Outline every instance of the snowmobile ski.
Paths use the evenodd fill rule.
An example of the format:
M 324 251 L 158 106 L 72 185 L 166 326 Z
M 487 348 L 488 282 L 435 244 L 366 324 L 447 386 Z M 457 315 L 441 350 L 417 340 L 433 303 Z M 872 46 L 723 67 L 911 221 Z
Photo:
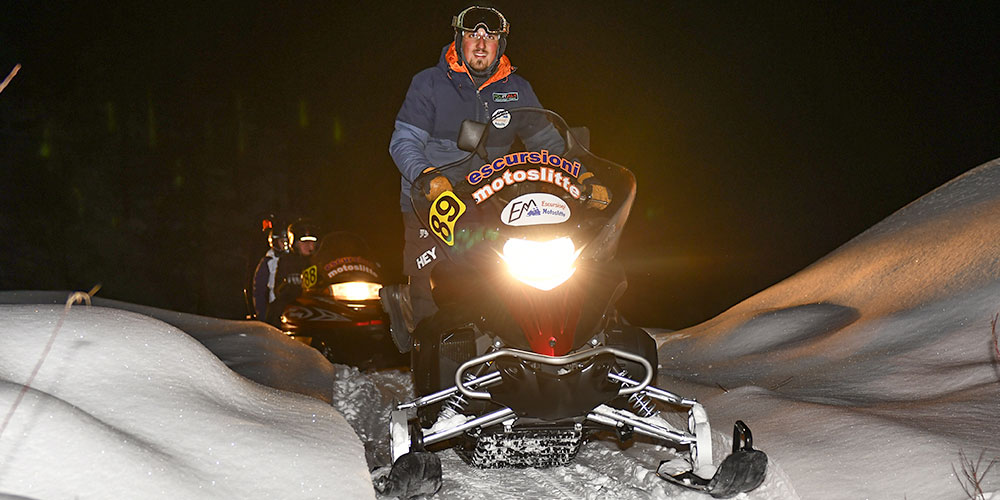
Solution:
M 713 476 L 709 479 L 698 476 L 692 470 L 673 475 L 664 473 L 658 471 L 657 475 L 671 483 L 688 489 L 707 493 L 715 498 L 730 498 L 744 492 L 750 491 L 761 485 L 764 479 L 768 460 L 765 453 L 752 447 L 752 434 L 748 426 L 742 421 L 737 421 L 734 426 L 733 445 L 733 453 L 724 459 Z M 667 462 L 663 461 L 661 467 Z

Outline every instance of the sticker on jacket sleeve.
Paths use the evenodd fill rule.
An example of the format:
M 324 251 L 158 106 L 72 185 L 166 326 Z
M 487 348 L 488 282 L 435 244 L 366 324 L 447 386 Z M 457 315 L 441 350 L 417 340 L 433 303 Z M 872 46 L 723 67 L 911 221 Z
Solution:
M 437 259 L 436 253 L 437 247 L 435 246 L 427 250 L 420 255 L 415 260 L 418 270 L 420 270 Z
M 515 198 L 505 206 L 501 213 L 501 219 L 503 223 L 512 226 L 522 226 L 548 224 L 556 224 L 567 221 L 570 217 L 571 213 L 569 206 L 560 198 L 554 195 L 546 193 L 529 193 Z
M 499 129 L 503 129 L 510 123 L 511 117 L 510 113 L 506 109 L 500 108 L 495 111 L 492 115 L 492 122 L 494 126 Z
M 493 102 L 512 102 L 518 100 L 518 93 L 516 90 L 511 92 L 493 92 Z
M 464 203 L 451 191 L 445 191 L 438 196 L 431 205 L 428 220 L 430 230 L 448 246 L 453 246 L 455 242 L 454 228 L 458 220 L 466 210 Z

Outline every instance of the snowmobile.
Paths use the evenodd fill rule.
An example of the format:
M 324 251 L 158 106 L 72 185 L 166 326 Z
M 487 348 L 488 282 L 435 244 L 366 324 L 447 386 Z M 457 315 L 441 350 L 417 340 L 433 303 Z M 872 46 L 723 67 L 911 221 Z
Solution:
M 717 465 L 712 462 L 711 433 L 706 411 L 698 402 L 650 385 L 659 367 L 655 342 L 645 330 L 628 324 L 616 311 L 615 302 L 626 290 L 626 277 L 614 254 L 636 193 L 635 176 L 627 169 L 590 153 L 587 129 L 570 129 L 557 113 L 539 108 L 499 110 L 489 123 L 463 122 L 457 144 L 470 155 L 462 160 L 422 174 L 413 183 L 410 197 L 414 210 L 439 247 L 431 279 L 438 312 L 409 330 L 402 326 L 399 294 L 383 294 L 397 345 L 409 348 L 416 398 L 398 405 L 390 414 L 391 472 L 375 481 L 381 494 L 404 496 L 432 493 L 440 483 L 440 460 L 429 451 L 449 445 L 470 465 L 483 468 L 540 468 L 569 464 L 589 436 L 606 430 L 623 442 L 640 433 L 660 444 L 684 450 L 684 465 L 662 463 L 658 475 L 675 484 L 723 499 L 758 487 L 764 479 L 767 455 L 753 448 L 751 430 L 740 420 L 734 426 L 734 452 Z M 687 424 L 674 426 L 661 416 L 657 403 L 687 410 Z
M 382 286 L 379 264 L 368 258 L 371 254 L 366 242 L 358 235 L 344 231 L 325 234 L 316 253 L 310 257 L 310 265 L 301 274 L 302 293 L 284 309 L 279 326 L 285 334 L 318 349 L 329 361 L 366 368 L 380 368 L 390 366 L 406 366 L 405 357 L 401 356 L 390 339 L 387 320 L 379 300 L 379 290 Z

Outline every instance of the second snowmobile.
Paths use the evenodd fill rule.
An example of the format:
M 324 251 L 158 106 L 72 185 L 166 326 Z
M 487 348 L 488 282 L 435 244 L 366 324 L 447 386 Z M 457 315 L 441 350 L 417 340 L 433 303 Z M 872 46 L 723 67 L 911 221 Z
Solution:
M 450 444 L 466 462 L 477 467 L 551 467 L 571 462 L 589 435 L 612 430 L 623 442 L 640 433 L 658 443 L 685 450 L 685 466 L 661 476 L 675 484 L 723 498 L 754 489 L 762 483 L 768 459 L 753 447 L 750 429 L 741 421 L 734 425 L 734 452 L 718 464 L 712 462 L 711 431 L 705 409 L 696 401 L 650 385 L 659 367 L 655 342 L 645 330 L 629 324 L 616 313 L 615 302 L 627 288 L 623 267 L 613 258 L 636 193 L 635 177 L 628 169 L 592 154 L 578 129 L 570 129 L 559 115 L 536 107 L 498 112 L 488 124 L 463 122 L 457 144 L 470 155 L 463 160 L 425 173 L 414 181 L 410 196 L 414 210 L 438 245 L 438 261 L 432 272 L 433 294 L 440 311 L 409 330 L 403 326 L 399 289 L 382 297 L 392 319 L 393 336 L 402 350 L 410 350 L 412 374 L 417 398 L 398 405 L 389 418 L 393 464 L 391 472 L 376 482 L 381 493 L 402 496 L 430 493 L 440 481 L 440 463 L 430 451 Z M 672 426 L 660 413 L 663 406 L 687 410 L 686 425 Z
M 310 265 L 301 274 L 302 293 L 286 307 L 281 315 L 279 328 L 286 334 L 315 348 L 332 362 L 352 365 L 362 368 L 377 368 L 405 365 L 405 357 L 398 352 L 390 339 L 387 319 L 379 301 L 379 291 L 382 285 L 380 264 L 368 257 L 372 254 L 366 242 L 358 235 L 344 230 L 325 234 L 320 240 L 319 250 L 310 257 Z

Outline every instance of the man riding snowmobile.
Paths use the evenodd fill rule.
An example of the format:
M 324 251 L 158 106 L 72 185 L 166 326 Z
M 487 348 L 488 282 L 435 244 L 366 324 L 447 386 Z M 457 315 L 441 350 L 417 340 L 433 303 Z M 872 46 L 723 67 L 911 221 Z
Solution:
M 409 201 L 409 191 L 412 180 L 434 167 L 451 163 L 467 155 L 454 144 L 458 129 L 463 120 L 486 122 L 492 119 L 502 123 L 510 109 L 541 106 L 529 82 L 518 74 L 505 52 L 507 47 L 509 24 L 504 15 L 494 8 L 474 6 L 465 9 L 452 19 L 452 41 L 443 48 L 438 65 L 415 74 L 397 116 L 388 150 L 401 174 L 401 208 L 404 225 L 404 272 L 409 278 L 408 287 L 387 290 L 396 304 L 403 303 L 401 315 L 410 316 L 409 323 L 415 325 L 435 312 L 436 306 L 431 292 L 430 279 L 432 271 L 439 261 L 437 257 L 440 247 L 429 234 L 415 215 Z M 464 174 L 456 170 L 438 178 L 428 187 L 428 196 L 434 197 L 460 180 Z M 517 134 L 522 140 L 554 150 L 557 139 L 543 133 L 537 136 Z M 404 342 L 399 344 L 401 348 L 408 349 Z M 390 312 L 401 308 L 389 307 Z
M 734 426 L 733 453 L 718 464 L 713 463 L 710 428 L 705 410 L 698 402 L 652 386 L 658 367 L 656 344 L 649 334 L 619 318 L 614 305 L 627 286 L 623 268 L 613 257 L 636 194 L 635 177 L 625 168 L 591 154 L 586 143 L 555 113 L 539 108 L 525 107 L 506 111 L 502 119 L 463 123 L 456 142 L 468 157 L 422 174 L 414 180 L 408 197 L 415 215 L 439 247 L 432 292 L 440 310 L 415 326 L 411 340 L 411 367 L 417 399 L 398 405 L 390 418 L 393 466 L 389 474 L 376 480 L 382 493 L 403 496 L 432 493 L 440 484 L 440 461 L 428 451 L 450 443 L 467 463 L 479 467 L 548 467 L 569 463 L 590 436 L 609 431 L 625 442 L 638 433 L 685 454 L 674 460 L 665 460 L 659 476 L 675 484 L 723 498 L 756 488 L 763 480 L 768 458 L 753 447 L 750 429 L 740 420 Z M 513 134 L 534 137 L 530 132 L 553 132 L 561 143 L 543 147 L 510 139 Z M 669 423 L 666 407 L 686 409 L 686 426 Z M 601 178 L 605 199 L 595 200 L 587 179 Z M 448 184 L 435 195 L 435 185 L 445 178 Z
M 291 251 L 279 259 L 276 271 L 275 286 L 276 299 L 268 305 L 266 316 L 266 322 L 274 326 L 279 326 L 281 315 L 287 306 L 299 296 L 302 291 L 301 272 L 310 265 L 309 258 L 316 249 L 319 243 L 319 227 L 309 219 L 300 219 L 287 226 L 287 239 L 291 247 Z

